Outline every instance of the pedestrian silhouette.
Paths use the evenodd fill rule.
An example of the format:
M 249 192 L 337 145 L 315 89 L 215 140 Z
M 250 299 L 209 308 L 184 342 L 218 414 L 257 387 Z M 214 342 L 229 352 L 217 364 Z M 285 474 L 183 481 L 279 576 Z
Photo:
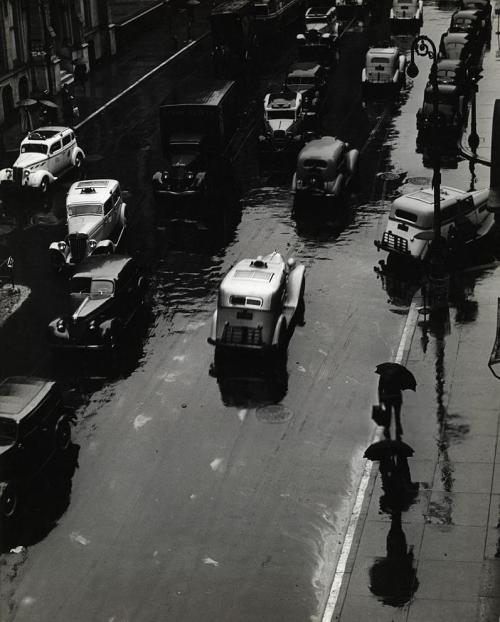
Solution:
M 402 390 L 391 379 L 381 376 L 379 380 L 378 389 L 378 396 L 380 405 L 383 407 L 387 414 L 387 424 L 384 429 L 384 435 L 386 438 L 390 438 L 390 431 L 392 416 L 394 412 L 396 439 L 400 439 L 402 435 L 401 417 L 402 399 Z
M 418 588 L 419 584 L 414 563 L 413 546 L 408 547 L 405 535 L 402 527 L 401 512 L 395 512 L 391 518 L 391 525 L 386 542 L 386 557 L 377 559 L 369 571 L 370 585 L 370 591 L 386 605 L 394 607 L 402 607 L 410 600 Z

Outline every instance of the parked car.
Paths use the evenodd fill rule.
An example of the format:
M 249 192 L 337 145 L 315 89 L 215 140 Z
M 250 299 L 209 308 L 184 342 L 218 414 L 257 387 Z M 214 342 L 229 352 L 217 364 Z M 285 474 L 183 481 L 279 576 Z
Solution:
M 468 34 L 474 39 L 485 39 L 489 34 L 489 26 L 483 11 L 474 9 L 468 9 L 464 10 L 459 10 L 454 12 L 451 18 L 449 33 L 464 33 Z
M 59 451 L 65 451 L 71 443 L 71 416 L 63 405 L 60 389 L 55 383 L 36 378 L 16 376 L 8 378 L 0 382 L 0 513 L 3 518 L 13 518 L 18 508 L 18 498 L 19 488 L 24 485 Z
M 47 191 L 49 186 L 70 170 L 81 167 L 85 158 L 84 152 L 77 144 L 74 132 L 71 128 L 55 126 L 46 126 L 30 132 L 21 142 L 19 155 L 12 167 L 0 170 L 0 186 L 16 189 L 35 189 L 43 193 Z
M 413 32 L 417 31 L 422 27 L 423 21 L 423 0 L 393 0 L 392 7 L 390 11 L 390 23 L 393 30 L 399 30 L 405 32 Z
M 48 339 L 51 346 L 57 348 L 99 350 L 104 349 L 112 350 L 118 345 L 127 328 L 143 304 L 147 286 L 146 280 L 142 275 L 134 259 L 126 256 L 112 255 L 90 256 L 81 263 L 78 270 L 70 280 L 71 312 L 65 315 L 57 318 L 50 323 L 48 329 Z
M 55 270 L 59 270 L 66 265 L 74 265 L 90 255 L 95 254 L 114 253 L 124 232 L 126 223 L 126 207 L 118 181 L 112 179 L 82 180 L 71 185 L 66 200 L 67 224 L 68 233 L 65 240 L 51 243 L 49 250 L 51 262 Z
M 439 84 L 448 84 L 457 86 L 466 91 L 470 88 L 470 78 L 465 63 L 460 60 L 451 60 L 446 59 L 438 61 L 436 70 L 437 76 L 437 80 Z M 429 81 L 427 86 L 431 86 Z
M 336 10 L 334 6 L 312 6 L 306 10 L 305 17 L 305 26 L 306 32 L 313 30 L 321 34 L 333 35 L 336 37 L 338 34 L 338 24 L 336 14 Z
M 438 60 L 459 60 L 463 62 L 468 71 L 472 71 L 477 70 L 482 48 L 482 43 L 477 43 L 468 33 L 452 33 L 446 32 L 441 37 L 439 49 Z
M 417 113 L 417 128 L 418 132 L 432 132 L 437 131 L 442 134 L 451 133 L 456 134 L 461 132 L 467 121 L 468 109 L 468 100 L 462 88 L 452 84 L 439 84 L 438 89 L 438 115 L 436 120 L 434 117 L 434 88 L 430 85 L 427 86 L 424 93 L 424 101 L 422 106 Z
M 325 68 L 320 64 L 316 62 L 295 62 L 290 66 L 286 80 L 286 88 L 291 91 L 302 94 L 303 109 L 305 114 L 315 115 L 319 112 L 326 89 L 326 81 Z
M 211 333 L 207 341 L 222 352 L 226 349 L 236 349 L 260 351 L 274 350 L 284 354 L 295 324 L 303 322 L 304 308 L 305 268 L 291 259 L 286 262 L 279 253 L 275 252 L 265 256 L 259 256 L 254 259 L 243 259 L 233 266 L 223 280 L 219 288 L 217 308 L 213 315 Z
M 362 71 L 362 83 L 365 94 L 376 87 L 389 88 L 392 90 L 400 90 L 405 82 L 406 58 L 397 47 L 375 47 L 369 49 L 366 55 L 365 62 L 365 66 Z
M 319 139 L 312 140 L 303 147 L 298 156 L 297 163 L 297 168 L 292 180 L 292 192 L 295 196 L 296 207 L 305 199 L 318 198 L 322 199 L 335 200 L 340 198 L 348 188 L 356 175 L 358 163 L 359 153 L 356 149 L 350 149 L 348 144 L 334 137 L 326 136 Z
M 279 93 L 270 93 L 265 96 L 264 101 L 264 131 L 263 135 L 259 136 L 260 144 L 274 152 L 279 152 L 287 150 L 292 147 L 297 148 L 303 141 L 304 121 L 304 117 L 302 109 L 302 94 L 295 92 L 286 90 Z
M 491 22 L 492 6 L 490 0 L 462 0 L 459 4 L 460 8 L 465 9 L 469 9 L 480 10 L 483 14 L 485 18 L 486 22 L 487 28 L 491 28 Z
M 375 241 L 376 248 L 390 253 L 417 260 L 424 260 L 427 255 L 430 243 L 434 236 L 434 199 L 433 188 L 423 187 L 418 190 L 398 197 L 392 204 L 386 229 L 381 240 Z M 466 192 L 451 187 L 441 186 L 440 218 L 441 234 L 450 244 L 456 245 L 457 237 L 465 244 L 481 238 L 489 232 L 494 223 L 494 215 L 486 210 L 489 191 L 485 189 L 472 192 Z

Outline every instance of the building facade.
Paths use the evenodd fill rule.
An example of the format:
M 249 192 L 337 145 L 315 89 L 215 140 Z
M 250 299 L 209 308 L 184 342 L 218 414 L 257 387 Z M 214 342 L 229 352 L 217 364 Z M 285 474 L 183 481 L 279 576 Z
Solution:
M 51 95 L 59 92 L 64 84 L 73 82 L 74 66 L 84 64 L 89 72 L 94 63 L 104 57 L 115 54 L 114 26 L 111 22 L 108 0 L 0 0 L 0 124 L 9 122 L 17 117 L 17 103 L 32 94 L 39 95 L 47 90 Z

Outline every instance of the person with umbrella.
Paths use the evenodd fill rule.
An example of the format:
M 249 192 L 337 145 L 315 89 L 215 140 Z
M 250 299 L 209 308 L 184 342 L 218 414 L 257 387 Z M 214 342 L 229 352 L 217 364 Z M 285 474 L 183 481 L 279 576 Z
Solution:
M 382 486 L 387 495 L 400 504 L 405 502 L 407 496 L 413 497 L 418 490 L 419 484 L 412 482 L 408 461 L 408 457 L 412 456 L 414 452 L 413 448 L 400 440 L 385 439 L 374 443 L 369 446 L 364 453 L 364 457 L 372 461 L 379 461 L 379 466 L 382 482 Z
M 400 440 L 403 432 L 401 422 L 402 390 L 409 389 L 416 391 L 416 381 L 412 373 L 405 367 L 397 363 L 388 362 L 380 364 L 376 368 L 375 373 L 380 375 L 378 390 L 379 403 L 383 407 L 387 414 L 388 420 L 384 430 L 384 436 L 390 439 L 390 430 L 392 415 L 392 411 L 394 414 L 396 439 Z

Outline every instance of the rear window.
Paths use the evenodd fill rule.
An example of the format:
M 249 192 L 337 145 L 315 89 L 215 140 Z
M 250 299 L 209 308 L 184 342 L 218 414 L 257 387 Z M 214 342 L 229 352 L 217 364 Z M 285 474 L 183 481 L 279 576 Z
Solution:
M 114 291 L 114 285 L 113 281 L 105 280 L 92 280 L 90 290 L 90 297 L 93 299 L 105 298 L 111 296 Z
M 395 212 L 395 216 L 402 219 L 412 222 L 417 222 L 417 215 L 414 213 L 401 209 L 397 209 Z
M 270 281 L 274 273 L 260 270 L 259 271 L 255 270 L 236 270 L 234 274 L 235 278 L 246 279 L 253 279 L 266 281 Z
M 261 307 L 263 302 L 260 298 L 240 296 L 230 296 L 230 304 L 234 305 L 243 306 L 257 307 Z
M 370 60 L 372 60 L 372 63 L 377 64 L 381 63 L 384 64 L 388 64 L 389 62 L 389 58 L 385 57 L 374 57 Z
M 311 158 L 304 161 L 303 166 L 307 168 L 315 168 L 326 169 L 328 165 L 324 160 Z

